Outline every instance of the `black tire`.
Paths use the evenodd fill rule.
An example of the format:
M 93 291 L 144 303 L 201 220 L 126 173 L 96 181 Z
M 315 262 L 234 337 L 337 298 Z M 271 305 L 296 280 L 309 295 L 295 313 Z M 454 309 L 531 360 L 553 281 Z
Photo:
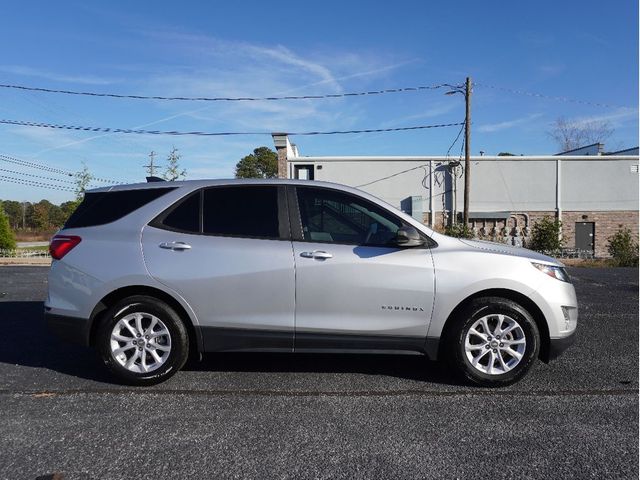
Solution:
M 140 386 L 153 385 L 163 382 L 169 378 L 182 368 L 188 358 L 189 344 L 188 333 L 183 322 L 173 309 L 163 302 L 153 297 L 138 295 L 125 298 L 109 308 L 103 317 L 97 332 L 96 345 L 99 353 L 105 365 L 121 383 Z M 166 327 L 170 336 L 170 349 L 163 363 L 154 370 L 147 372 L 134 372 L 124 367 L 113 355 L 111 345 L 111 335 L 118 322 L 123 318 L 134 313 L 141 313 L 156 316 Z M 146 355 L 146 350 L 140 350 Z M 133 363 L 139 363 L 140 359 Z M 144 321 L 150 322 L 148 318 Z M 135 340 L 132 334 L 132 341 Z M 150 355 L 144 358 L 151 358 Z
M 507 386 L 520 380 L 530 369 L 538 356 L 540 348 L 540 335 L 535 321 L 527 310 L 515 302 L 504 298 L 496 297 L 483 297 L 472 300 L 453 320 L 453 324 L 447 330 L 445 341 L 446 357 L 450 366 L 463 380 L 479 386 L 488 387 L 496 387 Z M 504 315 L 515 321 L 522 329 L 526 343 L 522 357 L 512 369 L 503 373 L 488 374 L 473 366 L 465 351 L 465 342 L 467 334 L 476 321 L 488 315 L 500 315 Z M 480 361 L 488 365 L 489 359 Z M 506 354 L 503 358 L 514 358 Z M 489 347 L 492 352 L 497 351 Z M 475 352 L 482 352 L 478 348 Z

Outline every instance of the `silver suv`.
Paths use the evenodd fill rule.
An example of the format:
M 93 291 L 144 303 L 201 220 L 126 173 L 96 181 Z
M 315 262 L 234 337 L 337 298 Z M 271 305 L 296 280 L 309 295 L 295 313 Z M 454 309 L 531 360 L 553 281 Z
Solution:
M 431 359 L 445 359 L 462 378 L 483 386 L 503 386 L 520 379 L 538 357 L 549 362 L 572 343 L 577 322 L 577 300 L 562 263 L 534 252 L 494 243 L 451 238 L 438 233 L 373 196 L 353 188 L 322 182 L 266 180 L 212 180 L 137 184 L 98 189 L 87 192 L 81 205 L 51 241 L 52 262 L 45 313 L 50 328 L 65 339 L 96 347 L 106 365 L 122 382 L 146 386 L 166 380 L 182 367 L 190 354 L 197 358 L 204 352 L 254 351 L 269 352 L 419 352 Z

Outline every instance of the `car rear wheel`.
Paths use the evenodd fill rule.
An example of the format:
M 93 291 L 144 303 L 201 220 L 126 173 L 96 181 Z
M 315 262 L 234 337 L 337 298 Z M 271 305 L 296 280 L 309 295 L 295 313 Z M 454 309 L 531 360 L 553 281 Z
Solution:
M 121 300 L 107 311 L 98 332 L 97 345 L 102 359 L 111 372 L 123 383 L 134 385 L 153 385 L 166 380 L 178 371 L 186 361 L 188 353 L 188 336 L 185 326 L 177 314 L 165 303 L 152 297 L 144 296 L 133 296 Z
M 446 345 L 449 362 L 458 374 L 468 381 L 481 386 L 490 387 L 506 386 L 517 381 L 525 375 L 537 358 L 540 347 L 540 335 L 534 319 L 522 306 L 510 300 L 496 297 L 485 297 L 472 300 L 454 320 L 454 324 L 450 327 Z

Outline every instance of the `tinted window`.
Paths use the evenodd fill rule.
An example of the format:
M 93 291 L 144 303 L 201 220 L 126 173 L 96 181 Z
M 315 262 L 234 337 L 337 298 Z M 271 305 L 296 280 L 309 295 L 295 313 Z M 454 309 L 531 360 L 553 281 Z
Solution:
M 164 226 L 172 230 L 195 233 L 200 233 L 200 192 L 196 192 L 180 202 L 168 212 L 160 223 Z
M 128 190 L 106 192 L 86 193 L 82 202 L 66 222 L 63 228 L 76 228 L 100 225 L 116 221 L 143 206 L 174 189 L 172 188 L 150 188 L 152 189 Z
M 235 186 L 233 187 L 219 187 L 204 190 L 203 211 L 203 232 L 207 234 L 263 238 L 279 238 L 279 233 L 277 191 L 277 187 L 267 186 Z
M 402 226 L 402 222 L 388 212 L 367 201 L 351 195 L 324 189 L 298 187 L 297 190 L 304 240 L 311 241 L 378 246 L 392 245 L 392 241 L 395 237 L 398 229 Z

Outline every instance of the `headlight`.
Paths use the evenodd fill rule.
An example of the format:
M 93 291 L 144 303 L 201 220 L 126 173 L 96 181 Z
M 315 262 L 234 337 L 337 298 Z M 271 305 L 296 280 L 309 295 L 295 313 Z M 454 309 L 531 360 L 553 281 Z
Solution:
M 556 279 L 566 282 L 571 282 L 565 268 L 561 267 L 531 262 L 533 266 L 542 272 Z

